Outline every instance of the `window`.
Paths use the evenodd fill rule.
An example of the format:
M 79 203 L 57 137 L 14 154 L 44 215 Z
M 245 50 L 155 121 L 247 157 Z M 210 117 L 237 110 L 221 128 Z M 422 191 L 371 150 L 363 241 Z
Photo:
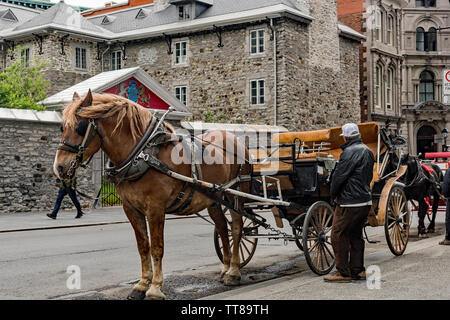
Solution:
M 392 16 L 388 16 L 387 23 L 387 43 L 391 45 L 395 44 L 394 43 L 394 37 L 393 39 L 394 31 L 394 20 Z
M 175 64 L 179 65 L 180 64 L 186 64 L 187 62 L 187 41 L 180 41 L 175 43 Z
M 252 80 L 250 83 L 250 95 L 251 105 L 263 105 L 265 102 L 265 80 L 259 79 L 261 80 Z
M 390 69 L 388 69 L 386 81 L 386 105 L 387 109 L 392 110 L 393 106 L 393 97 L 394 77 L 394 71 L 391 67 Z
M 187 87 L 185 86 L 178 86 L 176 87 L 175 88 L 175 95 L 177 99 L 181 101 L 184 105 L 187 105 Z
M 189 20 L 191 15 L 191 6 L 188 4 L 184 5 L 179 5 L 178 8 L 178 16 L 179 20 Z
M 418 27 L 416 30 L 416 50 L 419 51 L 436 51 L 437 49 L 437 33 L 436 28 L 432 27 L 426 33 L 425 31 L 422 27 Z
M 434 100 L 434 75 L 429 71 L 423 71 L 420 76 L 419 95 L 419 101 L 421 102 L 430 101 Z
M 416 7 L 435 7 L 436 5 L 436 0 L 416 0 Z
M 382 96 L 381 87 L 382 71 L 382 67 L 378 65 L 377 67 L 376 65 L 375 80 L 375 107 L 380 108 L 381 106 L 381 102 Z
M 28 68 L 30 64 L 29 65 L 30 59 L 30 49 L 28 48 L 24 48 L 26 49 L 22 49 L 21 54 L 21 58 L 24 63 Z
M 122 69 L 122 53 L 119 49 L 119 51 L 115 51 L 111 52 L 111 70 L 118 70 Z
M 424 51 L 425 49 L 425 33 L 423 28 L 420 27 L 416 29 L 416 50 L 419 51 Z
M 254 30 L 250 32 L 250 53 L 253 54 L 259 54 L 264 53 L 265 49 L 265 34 L 264 30 Z
M 376 40 L 381 41 L 382 35 L 382 29 L 383 13 L 379 10 L 377 10 L 376 13 L 375 30 L 375 34 Z
M 87 70 L 87 50 L 86 48 L 76 47 L 75 50 L 75 68 L 78 69 L 83 70 Z

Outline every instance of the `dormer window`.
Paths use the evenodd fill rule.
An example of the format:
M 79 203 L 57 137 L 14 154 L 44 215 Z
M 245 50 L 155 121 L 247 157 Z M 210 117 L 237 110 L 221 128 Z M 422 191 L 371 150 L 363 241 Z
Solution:
M 148 10 L 144 9 L 140 9 L 138 13 L 135 18 L 138 19 L 144 19 L 148 16 L 149 12 Z
M 117 17 L 109 16 L 105 16 L 102 21 L 101 24 L 103 25 L 107 25 L 112 23 L 116 18 Z
M 14 13 L 9 9 L 1 11 L 0 12 L 0 18 L 4 20 L 17 22 L 18 20 L 16 16 L 15 17 Z
M 191 5 L 189 4 L 185 4 L 183 5 L 179 5 L 178 8 L 178 16 L 180 21 L 183 20 L 190 20 L 191 18 Z

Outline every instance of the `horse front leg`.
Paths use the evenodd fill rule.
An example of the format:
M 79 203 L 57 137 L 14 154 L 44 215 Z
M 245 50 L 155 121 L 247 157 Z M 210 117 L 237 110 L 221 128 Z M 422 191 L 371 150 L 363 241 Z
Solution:
M 225 274 L 227 273 L 230 267 L 231 256 L 230 247 L 230 242 L 229 242 L 227 221 L 220 205 L 214 204 L 208 207 L 208 211 L 209 215 L 215 224 L 216 230 L 222 242 L 222 253 L 223 267 L 220 276 L 220 281 L 223 282 Z
M 434 233 L 435 231 L 435 220 L 439 204 L 439 200 L 440 200 L 439 194 L 437 194 L 436 191 L 433 195 L 432 217 L 431 220 L 431 221 L 427 229 L 427 233 Z
M 153 300 L 161 300 L 165 299 L 165 295 L 163 294 L 161 290 L 163 283 L 163 279 L 162 262 L 164 251 L 164 228 L 165 216 L 164 209 L 153 209 L 147 216 L 148 221 L 149 225 L 151 242 L 150 249 L 153 262 L 153 276 L 150 288 L 146 293 L 146 299 Z
M 231 211 L 232 223 L 232 231 L 233 247 L 231 256 L 230 267 L 229 269 L 223 278 L 225 285 L 230 286 L 235 286 L 240 284 L 241 275 L 240 270 L 240 258 L 239 254 L 241 237 L 242 237 L 243 225 L 242 216 L 235 212 L 236 211 Z
M 142 273 L 140 281 L 134 286 L 132 291 L 127 298 L 131 300 L 144 300 L 146 292 L 150 288 L 151 279 L 153 275 L 152 269 L 152 265 L 150 253 L 150 247 L 145 216 L 128 206 L 124 204 L 123 208 L 134 230 L 138 249 L 140 255 L 141 261 L 141 265 Z

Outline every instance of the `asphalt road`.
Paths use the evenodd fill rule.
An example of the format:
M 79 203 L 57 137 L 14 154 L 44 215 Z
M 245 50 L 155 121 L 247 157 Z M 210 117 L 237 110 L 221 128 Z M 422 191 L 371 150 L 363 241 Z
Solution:
M 128 223 L 108 225 L 0 233 L 0 299 L 125 299 L 133 283 L 140 275 L 140 262 L 132 229 Z M 364 295 L 363 285 L 349 288 L 340 287 L 324 288 L 322 280 L 310 271 L 300 250 L 292 242 L 286 245 L 281 241 L 260 240 L 253 260 L 242 270 L 242 286 L 235 288 L 224 287 L 218 280 L 221 266 L 215 252 L 213 242 L 213 226 L 198 218 L 166 220 L 165 239 L 166 244 L 163 265 L 165 280 L 163 291 L 169 299 L 196 299 L 209 297 L 215 299 L 303 299 L 305 291 L 311 293 L 305 297 L 322 299 L 325 290 L 327 299 L 354 298 L 356 293 Z M 406 282 L 411 281 L 421 285 L 417 291 L 410 290 L 411 295 L 420 298 L 421 289 L 433 290 L 426 283 L 438 285 L 449 281 L 448 277 L 444 275 L 450 256 L 447 249 L 436 245 L 443 231 L 443 214 L 439 214 L 438 233 L 435 238 L 419 241 L 415 235 L 416 230 L 412 227 L 410 244 L 405 256 L 396 258 L 388 252 L 382 228 L 368 228 L 370 239 L 382 241 L 376 244 L 366 244 L 367 261 L 382 266 L 383 280 L 398 277 Z M 66 272 L 69 265 L 79 266 L 81 273 L 81 289 L 67 289 L 66 282 L 70 275 Z M 391 291 L 383 290 L 368 296 L 380 299 L 405 297 L 393 287 Z M 450 297 L 446 286 L 439 291 L 440 297 Z M 416 217 L 413 221 L 414 228 L 417 223 Z M 285 232 L 290 232 L 289 227 L 285 227 Z

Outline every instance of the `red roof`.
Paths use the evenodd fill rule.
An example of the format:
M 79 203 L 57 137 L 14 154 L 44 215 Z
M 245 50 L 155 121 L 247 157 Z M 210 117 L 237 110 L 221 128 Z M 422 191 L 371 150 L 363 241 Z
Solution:
M 89 17 L 116 11 L 121 10 L 128 8 L 149 4 L 153 3 L 153 0 L 129 0 L 128 3 L 119 4 L 115 4 L 107 3 L 104 8 L 91 9 L 81 13 L 84 17 Z

